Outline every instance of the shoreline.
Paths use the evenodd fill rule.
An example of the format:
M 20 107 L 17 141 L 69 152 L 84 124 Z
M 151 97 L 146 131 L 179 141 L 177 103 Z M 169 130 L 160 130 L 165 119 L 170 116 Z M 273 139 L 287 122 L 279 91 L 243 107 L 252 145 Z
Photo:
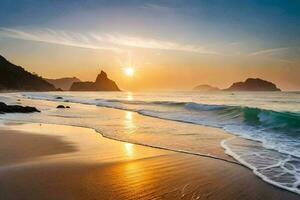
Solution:
M 115 138 L 107 136 L 99 131 L 99 130 L 89 127 L 85 126 L 69 125 L 60 124 L 52 123 L 43 123 L 41 124 L 54 125 L 69 126 L 87 129 L 90 129 L 94 131 L 102 137 L 107 139 L 115 141 L 124 143 L 128 143 L 139 146 L 143 147 L 152 148 L 159 150 L 169 151 L 171 152 L 184 154 L 196 156 L 213 159 L 237 165 L 250 169 L 250 168 L 242 164 L 237 161 L 215 156 L 213 155 L 208 154 L 204 154 L 193 152 L 182 150 L 171 149 L 166 147 L 155 146 L 141 143 L 133 142 L 128 142 L 128 141 Z M 28 122 L 22 121 L 12 120 L 8 122 L 12 122 L 17 124 L 22 123 L 26 124 L 30 123 L 37 124 L 37 122 Z M 232 157 L 231 155 L 227 154 L 225 150 L 226 150 L 222 145 L 223 142 L 227 140 L 226 138 L 226 140 L 222 140 L 220 143 L 220 145 L 224 150 L 224 154 L 228 155 L 228 156 Z M 0 130 L 1 132 L 1 127 Z
M 26 98 L 23 97 L 21 104 L 35 106 L 47 110 L 52 109 L 51 116 L 58 117 L 55 119 L 50 119 L 50 121 L 41 120 L 40 117 L 33 118 L 29 123 L 39 123 L 54 124 L 67 125 L 85 128 L 90 128 L 94 130 L 104 137 L 114 140 L 124 142 L 129 142 L 134 144 L 172 151 L 176 152 L 209 157 L 226 161 L 231 162 L 235 164 L 239 164 L 233 157 L 226 154 L 224 149 L 221 145 L 221 142 L 225 139 L 236 137 L 236 135 L 230 133 L 223 129 L 207 126 L 209 125 L 200 125 L 192 123 L 183 123 L 179 121 L 175 121 L 171 120 L 158 118 L 140 114 L 132 111 L 107 107 L 103 107 L 95 105 L 72 102 L 67 102 L 56 100 L 49 100 Z M 179 150 L 172 148 L 169 146 L 159 146 L 155 143 L 151 144 L 148 140 L 136 140 L 130 137 L 132 135 L 138 136 L 141 132 L 143 137 L 148 137 L 148 132 L 145 134 L 143 133 L 148 126 L 153 126 L 153 124 L 165 129 L 162 131 L 152 129 L 149 133 L 156 132 L 171 131 L 163 126 L 172 126 L 187 130 L 192 133 L 196 131 L 201 133 L 201 142 L 197 143 L 197 144 L 203 153 L 196 153 L 195 151 L 183 150 L 185 149 Z M 107 123 L 105 122 L 96 126 L 92 123 L 83 124 L 79 124 L 71 119 L 73 118 L 73 111 L 78 109 L 82 115 L 84 111 L 93 113 L 86 117 L 92 120 L 94 116 L 99 117 L 98 121 L 110 121 Z M 61 110 L 53 109 L 61 104 L 66 104 L 71 105 L 71 109 L 65 110 Z M 5 118 L 5 120 L 28 122 L 28 120 L 19 115 L 17 120 L 13 118 Z M 120 136 L 112 137 L 115 133 L 111 135 L 106 133 L 114 132 L 120 132 L 129 138 L 123 139 Z M 42 117 L 48 117 L 49 113 L 46 114 L 41 110 Z M 64 119 L 66 122 L 57 123 L 60 119 Z M 110 130 L 113 126 L 117 126 L 117 130 Z M 107 118 L 99 115 L 104 113 L 108 116 Z M 72 120 L 67 122 L 67 118 Z M 75 115 L 79 113 L 75 111 Z M 131 131 L 135 132 L 133 135 Z M 65 113 L 69 113 L 66 116 Z
M 76 151 L 60 153 L 52 155 L 41 156 L 29 162 L 24 166 L 20 165 L 16 167 L 0 171 L 1 176 L 0 185 L 0 196 L 4 199 L 14 199 L 20 194 L 26 199 L 39 199 L 46 194 L 50 194 L 44 199 L 110 199 L 112 194 L 116 199 L 134 199 L 138 198 L 149 199 L 155 198 L 172 199 L 210 198 L 215 199 L 263 199 L 267 198 L 276 199 L 297 199 L 298 195 L 272 186 L 262 181 L 249 170 L 244 167 L 200 156 L 157 149 L 107 139 L 91 129 L 62 125 L 27 123 L 21 124 L 16 123 L 3 126 L 0 130 L 0 138 L 3 133 L 11 130 L 20 131 L 18 136 L 22 135 L 26 137 L 29 133 L 33 135 L 58 137 L 63 141 L 76 147 Z M 37 145 L 40 141 L 33 141 L 31 145 Z M 51 126 L 56 132 L 50 131 Z M 33 189 L 33 194 L 29 188 Z M 243 180 L 247 179 L 247 183 Z

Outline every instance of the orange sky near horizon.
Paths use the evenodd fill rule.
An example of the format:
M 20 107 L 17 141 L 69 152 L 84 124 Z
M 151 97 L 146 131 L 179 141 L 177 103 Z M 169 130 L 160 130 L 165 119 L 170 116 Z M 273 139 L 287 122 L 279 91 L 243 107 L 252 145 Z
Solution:
M 13 63 L 24 67 L 29 71 L 37 73 L 42 76 L 48 78 L 77 77 L 84 81 L 94 81 L 98 73 L 102 70 L 106 71 L 109 77 L 117 82 L 120 88 L 127 90 L 139 91 L 150 90 L 189 90 L 200 84 L 207 84 L 221 88 L 228 88 L 233 82 L 242 81 L 249 77 L 260 78 L 274 82 L 280 88 L 284 90 L 296 90 L 300 88 L 298 77 L 300 73 L 300 69 L 284 62 L 264 57 L 256 57 L 237 55 L 238 56 L 206 55 L 200 55 L 196 53 L 189 53 L 176 51 L 150 50 L 131 49 L 129 53 L 123 54 L 98 50 L 94 50 L 61 46 L 39 43 L 35 44 L 35 54 L 27 54 L 25 50 L 26 45 L 22 46 L 19 42 L 18 46 L 22 47 L 13 55 L 4 56 Z M 135 70 L 135 75 L 129 77 L 124 74 L 124 67 L 133 67 Z

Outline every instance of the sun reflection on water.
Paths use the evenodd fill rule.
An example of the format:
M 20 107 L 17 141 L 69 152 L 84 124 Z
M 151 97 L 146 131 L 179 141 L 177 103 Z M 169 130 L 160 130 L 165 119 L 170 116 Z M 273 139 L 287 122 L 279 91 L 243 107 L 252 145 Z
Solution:
M 127 92 L 126 100 L 127 99 L 129 101 L 133 100 L 133 93 L 131 92 Z
M 135 123 L 134 122 L 133 113 L 130 111 L 126 111 L 125 114 L 124 121 L 124 125 L 127 133 L 131 134 L 135 131 L 136 127 Z

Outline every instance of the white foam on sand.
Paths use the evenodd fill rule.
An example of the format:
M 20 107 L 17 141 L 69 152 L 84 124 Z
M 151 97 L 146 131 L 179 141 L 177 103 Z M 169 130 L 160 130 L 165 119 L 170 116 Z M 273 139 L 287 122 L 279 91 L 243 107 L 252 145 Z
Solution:
M 231 156 L 247 167 L 251 169 L 254 173 L 265 181 L 273 185 L 281 188 L 287 190 L 300 194 L 300 159 L 296 157 L 286 154 L 279 153 L 271 149 L 267 149 L 263 147 L 261 143 L 237 137 L 221 141 L 221 146 L 225 149 L 225 153 Z

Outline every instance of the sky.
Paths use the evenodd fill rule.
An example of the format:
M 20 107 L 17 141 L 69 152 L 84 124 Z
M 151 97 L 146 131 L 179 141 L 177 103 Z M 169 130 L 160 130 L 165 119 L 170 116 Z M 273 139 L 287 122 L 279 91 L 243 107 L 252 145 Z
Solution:
M 222 88 L 226 88 L 236 81 L 243 81 L 250 76 L 265 79 L 275 83 L 284 90 L 300 90 L 300 0 L 147 0 L 84 0 L 1 0 L 0 13 L 0 54 L 12 62 L 40 75 L 47 78 L 77 77 L 83 80 L 94 80 L 99 72 L 103 70 L 107 72 L 110 78 L 114 79 L 121 88 L 129 90 L 161 90 L 174 89 L 183 90 L 190 89 L 200 84 L 208 84 Z M 135 74 L 130 77 L 125 75 L 123 71 L 127 67 L 135 68 Z

